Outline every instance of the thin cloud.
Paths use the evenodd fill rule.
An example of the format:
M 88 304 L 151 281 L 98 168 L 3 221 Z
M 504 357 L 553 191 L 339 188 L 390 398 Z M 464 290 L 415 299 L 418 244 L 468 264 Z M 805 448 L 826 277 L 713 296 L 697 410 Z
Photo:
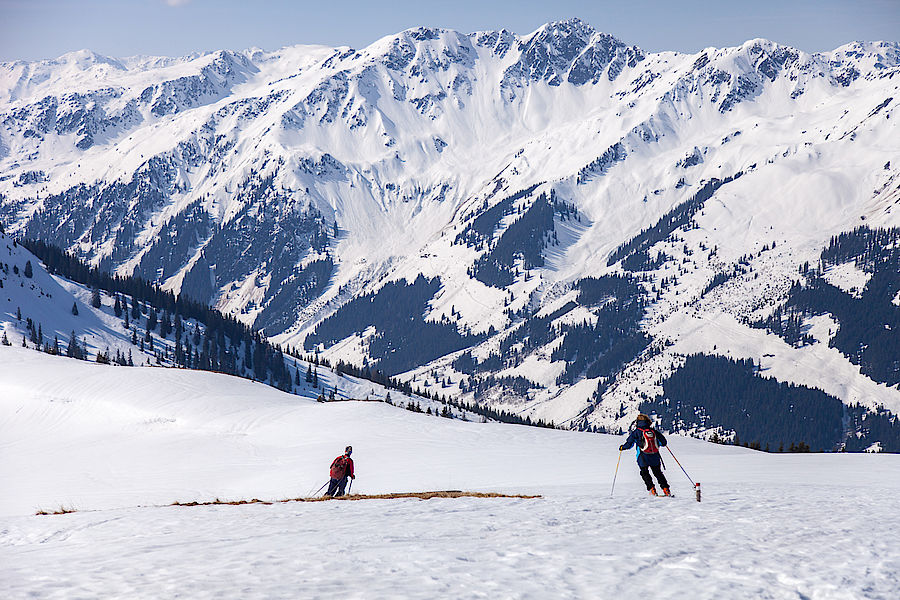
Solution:
M 192 0 L 164 0 L 167 5 L 171 7 L 176 7 L 184 5 L 189 3 Z

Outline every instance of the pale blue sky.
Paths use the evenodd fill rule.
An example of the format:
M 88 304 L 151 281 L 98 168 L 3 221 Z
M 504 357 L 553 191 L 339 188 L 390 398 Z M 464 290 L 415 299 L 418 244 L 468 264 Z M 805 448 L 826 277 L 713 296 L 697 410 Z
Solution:
M 853 40 L 900 40 L 900 0 L 722 0 L 718 2 L 695 0 L 620 0 L 616 1 L 534 0 L 503 1 L 475 0 L 433 1 L 396 0 L 392 2 L 341 0 L 311 2 L 294 0 L 0 0 L 0 61 L 52 58 L 84 47 L 113 57 L 138 54 L 183 55 L 191 52 L 226 48 L 238 50 L 254 46 L 269 50 L 288 45 L 307 43 L 363 47 L 379 38 L 418 25 L 440 26 L 465 31 L 506 28 L 517 33 L 528 33 L 548 21 L 577 16 L 605 32 L 650 51 L 671 50 L 694 52 L 708 46 L 735 46 L 750 38 L 763 37 L 808 51 L 828 50 Z

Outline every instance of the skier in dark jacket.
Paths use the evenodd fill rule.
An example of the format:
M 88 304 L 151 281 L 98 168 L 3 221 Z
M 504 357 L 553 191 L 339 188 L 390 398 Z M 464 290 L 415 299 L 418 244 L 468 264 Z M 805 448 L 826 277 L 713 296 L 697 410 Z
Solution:
M 637 462 L 640 470 L 640 474 L 650 494 L 654 496 L 658 495 L 649 471 L 652 471 L 660 485 L 665 496 L 671 495 L 668 483 L 661 469 L 661 459 L 659 451 L 660 447 L 666 446 L 667 442 L 663 434 L 651 426 L 650 418 L 646 415 L 640 413 L 635 422 L 635 428 L 629 435 L 624 444 L 619 447 L 620 452 L 636 445 L 637 457 Z
M 330 466 L 330 477 L 331 477 L 326 495 L 334 497 L 344 495 L 348 479 L 355 479 L 354 466 L 353 462 L 350 456 L 352 453 L 352 446 L 347 446 L 343 455 L 336 457 Z

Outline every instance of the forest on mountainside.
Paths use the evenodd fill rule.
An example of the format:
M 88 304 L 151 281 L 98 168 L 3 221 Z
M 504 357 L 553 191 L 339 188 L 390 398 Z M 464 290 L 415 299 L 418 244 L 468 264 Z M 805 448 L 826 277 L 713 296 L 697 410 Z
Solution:
M 729 441 L 766 451 L 785 451 L 804 446 L 813 451 L 862 451 L 878 441 L 883 451 L 900 452 L 900 419 L 886 411 L 870 412 L 859 406 L 846 406 L 838 399 L 820 390 L 763 377 L 752 360 L 736 360 L 721 356 L 694 354 L 686 357 L 684 365 L 663 381 L 663 391 L 661 395 L 640 405 L 640 411 L 657 415 L 664 429 L 671 431 L 696 431 L 719 430 L 725 433 L 734 431 L 735 437 Z
M 792 287 L 784 304 L 769 317 L 752 324 L 777 334 L 795 346 L 812 343 L 804 321 L 812 316 L 828 314 L 840 325 L 828 343 L 861 368 L 861 372 L 875 381 L 891 386 L 900 383 L 900 306 L 896 301 L 900 296 L 900 228 L 872 229 L 864 226 L 834 237 L 822 252 L 818 267 L 803 266 L 801 270 L 805 280 L 796 282 Z M 827 269 L 849 262 L 870 276 L 864 288 L 855 296 L 826 281 Z

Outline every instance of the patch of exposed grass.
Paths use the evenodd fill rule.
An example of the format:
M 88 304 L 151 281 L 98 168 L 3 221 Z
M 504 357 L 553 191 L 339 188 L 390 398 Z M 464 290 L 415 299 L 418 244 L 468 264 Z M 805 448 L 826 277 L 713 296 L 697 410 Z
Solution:
M 60 505 L 58 509 L 54 511 L 50 511 L 39 509 L 35 514 L 40 516 L 51 515 L 59 515 L 72 513 L 76 512 L 76 508 L 70 508 Z
M 333 500 L 368 500 L 414 498 L 425 500 L 436 498 L 459 498 L 463 497 L 484 498 L 507 498 L 530 499 L 542 498 L 540 495 L 506 494 L 497 493 L 471 492 L 456 490 L 447 490 L 443 491 L 412 492 L 379 494 L 359 494 L 347 495 L 333 498 L 328 496 L 311 497 L 286 499 L 274 501 L 264 501 L 259 499 L 230 501 L 217 499 L 213 501 L 201 502 L 196 501 L 186 502 L 173 502 L 170 506 L 192 506 L 257 504 L 270 505 L 275 503 L 300 502 L 321 502 Z

